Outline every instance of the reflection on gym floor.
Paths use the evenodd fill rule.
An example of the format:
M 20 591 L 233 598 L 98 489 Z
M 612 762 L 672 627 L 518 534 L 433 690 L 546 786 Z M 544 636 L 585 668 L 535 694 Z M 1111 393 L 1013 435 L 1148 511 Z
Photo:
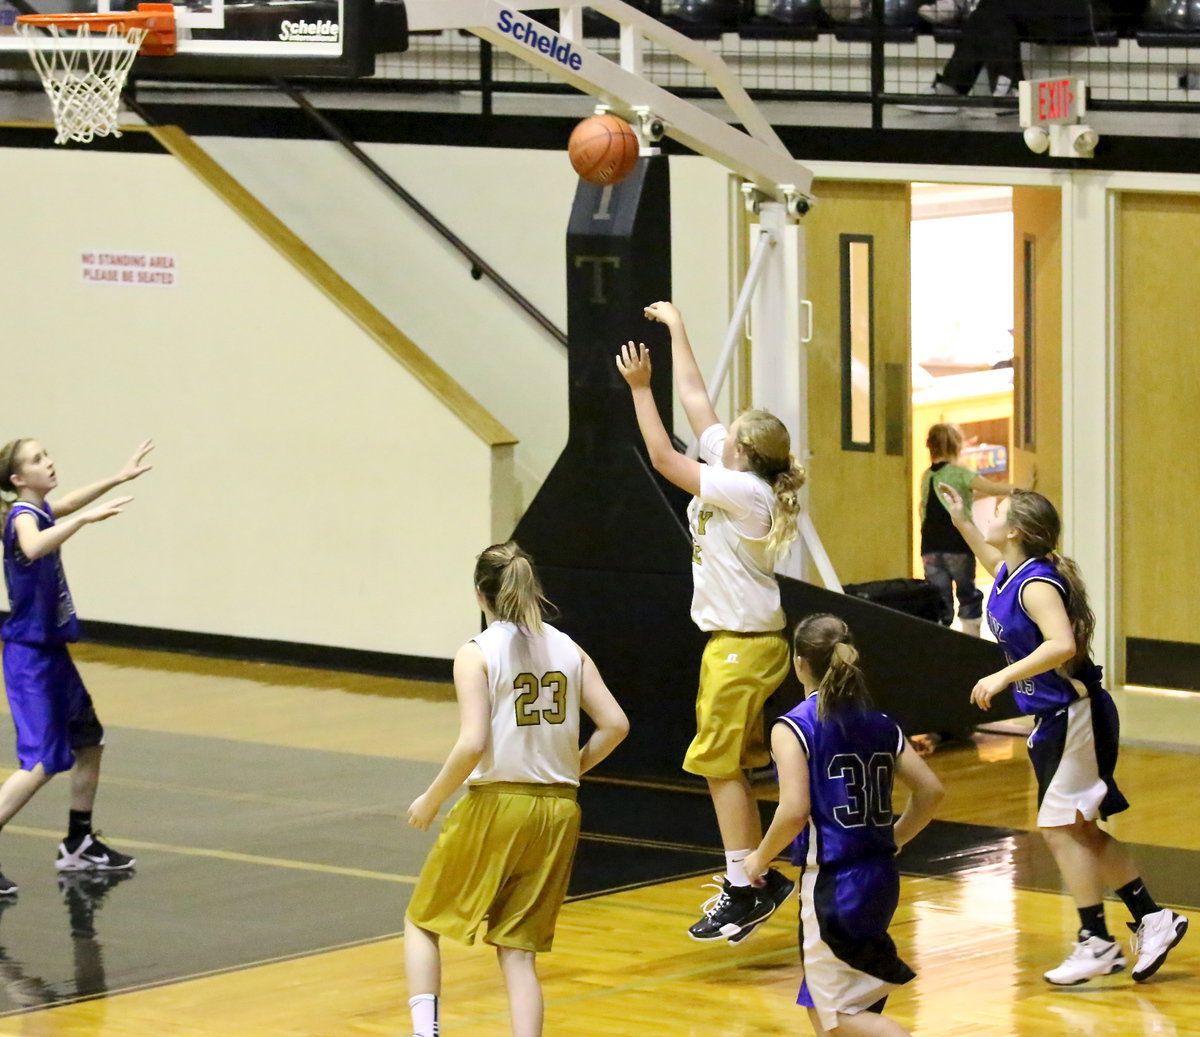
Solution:
M 132 871 L 113 872 L 67 872 L 58 874 L 56 881 L 64 906 L 63 923 L 70 936 L 74 967 L 73 980 L 64 985 L 61 981 L 52 982 L 34 973 L 17 945 L 8 940 L 4 917 L 20 908 L 19 894 L 0 899 L 0 975 L 8 1007 L 26 1009 L 106 994 L 108 989 L 105 972 L 103 948 L 96 929 L 96 916 L 115 887 L 134 878 L 136 873 Z

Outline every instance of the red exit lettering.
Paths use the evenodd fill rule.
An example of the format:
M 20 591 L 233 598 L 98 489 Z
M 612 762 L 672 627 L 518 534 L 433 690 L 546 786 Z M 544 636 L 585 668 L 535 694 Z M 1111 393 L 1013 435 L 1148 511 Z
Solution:
M 1075 97 L 1070 79 L 1038 82 L 1038 121 L 1065 118 L 1069 116 Z

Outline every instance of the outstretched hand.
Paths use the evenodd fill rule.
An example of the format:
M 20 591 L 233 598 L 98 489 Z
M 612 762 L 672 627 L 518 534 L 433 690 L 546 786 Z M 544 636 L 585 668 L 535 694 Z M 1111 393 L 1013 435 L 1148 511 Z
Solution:
M 967 518 L 964 501 L 958 491 L 948 483 L 939 482 L 937 487 L 939 494 L 946 505 L 952 519 L 956 521 L 966 522 Z
M 620 354 L 615 358 L 617 369 L 631 389 L 645 388 L 650 386 L 652 369 L 649 349 L 643 344 L 636 344 L 631 341 L 622 346 Z
M 682 323 L 682 317 L 678 308 L 672 303 L 668 301 L 658 301 L 644 308 L 644 316 L 648 319 L 670 325 Z
M 126 482 L 136 478 L 150 470 L 154 466 L 141 463 L 146 456 L 154 447 L 153 439 L 146 439 L 136 448 L 128 462 L 123 466 L 117 474 L 117 482 Z
M 103 521 L 121 513 L 125 505 L 133 500 L 133 496 L 116 498 L 80 513 L 79 518 L 82 523 L 87 524 Z

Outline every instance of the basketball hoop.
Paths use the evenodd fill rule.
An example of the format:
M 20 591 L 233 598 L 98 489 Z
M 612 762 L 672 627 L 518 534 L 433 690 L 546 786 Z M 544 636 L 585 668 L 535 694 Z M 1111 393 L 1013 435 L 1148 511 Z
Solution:
M 175 21 L 172 3 L 140 3 L 136 11 L 21 15 L 16 18 L 16 31 L 23 36 L 32 61 L 50 100 L 58 133 L 54 142 L 89 142 L 96 136 L 121 135 L 118 124 L 121 92 L 137 53 L 165 57 L 175 53 Z

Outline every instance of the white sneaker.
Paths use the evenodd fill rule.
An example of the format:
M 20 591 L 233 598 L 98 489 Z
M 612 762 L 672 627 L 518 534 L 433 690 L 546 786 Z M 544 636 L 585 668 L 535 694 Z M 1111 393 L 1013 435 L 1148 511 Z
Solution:
M 1106 940 L 1090 934 L 1079 941 L 1070 955 L 1060 966 L 1045 973 L 1044 977 L 1048 982 L 1058 985 L 1075 985 L 1097 977 L 1112 974 L 1125 968 L 1126 960 L 1116 940 Z
M 1016 107 L 970 107 L 967 111 L 968 117 L 976 119 L 984 119 L 1018 114 Z M 1019 95 L 1015 86 L 1008 77 L 1000 76 L 992 93 L 993 100 L 1017 100 Z
M 951 105 L 919 105 L 901 104 L 896 107 L 904 111 L 922 114 L 953 114 L 961 111 L 961 106 Z M 959 96 L 953 88 L 939 81 L 936 81 L 919 92 L 926 95 L 941 97 L 955 97 Z
M 1137 958 L 1131 977 L 1140 983 L 1153 975 L 1165 961 L 1169 951 L 1180 942 L 1188 929 L 1188 919 L 1165 908 L 1144 916 L 1137 926 L 1129 925 L 1135 930 L 1130 946 Z

